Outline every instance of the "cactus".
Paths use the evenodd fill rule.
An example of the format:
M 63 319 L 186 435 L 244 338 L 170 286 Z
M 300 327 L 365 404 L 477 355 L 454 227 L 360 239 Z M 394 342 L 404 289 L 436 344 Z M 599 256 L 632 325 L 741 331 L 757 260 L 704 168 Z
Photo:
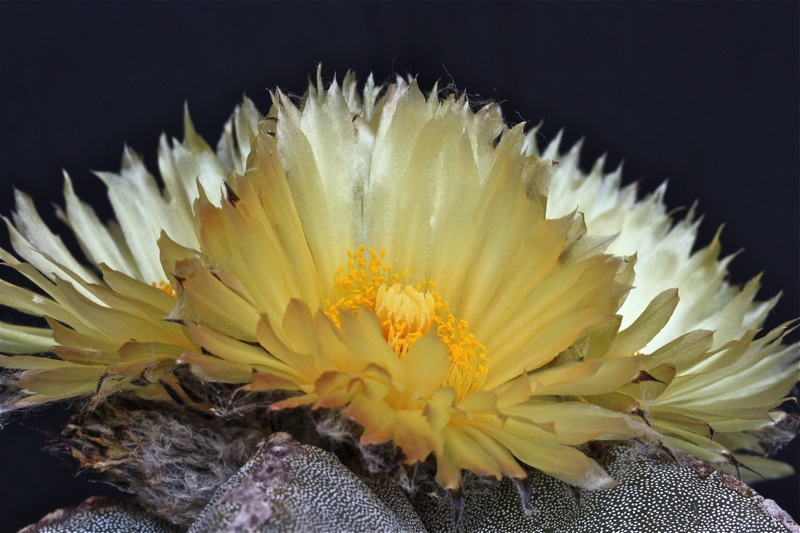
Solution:
M 452 499 L 445 491 L 431 492 L 420 490 L 408 497 L 397 484 L 385 476 L 360 477 L 345 467 L 334 454 L 313 446 L 300 444 L 286 433 L 276 433 L 261 442 L 252 458 L 219 489 L 187 533 L 249 532 L 342 531 L 466 532 L 519 531 L 534 533 L 575 533 L 669 531 L 739 532 L 778 533 L 800 531 L 796 523 L 771 500 L 765 499 L 728 474 L 720 473 L 687 456 L 641 458 L 641 451 L 620 445 L 606 448 L 602 460 L 609 473 L 619 479 L 619 486 L 605 490 L 577 490 L 564 483 L 531 469 L 532 506 L 526 510 L 511 479 L 491 483 L 474 476 L 466 479 L 464 512 L 455 526 Z M 173 533 L 181 530 L 129 504 L 115 504 L 93 498 L 75 510 L 57 512 L 23 531 L 29 533 L 136 531 L 146 533 Z
M 123 531 L 127 533 L 179 533 L 181 529 L 160 518 L 154 516 L 141 509 L 135 504 L 128 502 L 114 502 L 105 498 L 91 497 L 76 508 L 58 510 L 49 514 L 39 522 L 23 529 L 18 533 L 117 533 Z
M 740 288 L 729 285 L 718 239 L 697 250 L 695 212 L 676 220 L 663 202 L 664 187 L 643 198 L 597 164 L 589 175 L 579 170 L 577 149 L 562 155 L 557 140 L 539 151 L 535 131 L 506 124 L 496 104 L 476 108 L 467 96 L 435 88 L 426 96 L 413 78 L 378 87 L 371 77 L 361 91 L 352 72 L 326 87 L 320 73 L 299 103 L 277 89 L 265 116 L 248 99 L 236 109 L 215 152 L 195 131 L 187 114 L 185 141 L 162 144 L 159 157 L 163 191 L 137 155 L 126 149 L 120 173 L 100 172 L 118 219 L 107 228 L 65 181 L 66 208 L 58 214 L 69 224 L 91 264 L 83 265 L 41 219 L 31 198 L 19 192 L 9 229 L 15 254 L 0 248 L 0 262 L 32 283 L 22 286 L 0 278 L 2 304 L 46 320 L 47 327 L 0 323 L 0 355 L 0 416 L 64 400 L 84 403 L 50 449 L 137 496 L 137 507 L 92 501 L 32 527 L 57 531 L 158 530 L 159 518 L 192 533 L 227 531 L 653 531 L 797 531 L 793 520 L 727 473 L 742 467 L 770 479 L 792 474 L 792 467 L 764 457 L 796 436 L 800 417 L 782 409 L 798 379 L 799 345 L 784 342 L 792 323 L 758 334 L 777 299 L 757 301 L 758 277 Z
M 249 528 L 254 531 L 394 531 L 425 532 L 424 526 L 399 488 L 385 480 L 369 481 L 360 479 L 346 468 L 333 454 L 312 446 L 299 444 L 286 433 L 276 433 L 261 444 L 252 459 L 220 489 L 192 527 L 188 533 L 208 533 L 216 531 L 240 531 Z

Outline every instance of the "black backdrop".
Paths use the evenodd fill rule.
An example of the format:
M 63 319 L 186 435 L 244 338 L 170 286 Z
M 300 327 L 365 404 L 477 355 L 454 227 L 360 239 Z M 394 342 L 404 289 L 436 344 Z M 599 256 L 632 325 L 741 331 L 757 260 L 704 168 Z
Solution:
M 625 176 L 648 192 L 668 177 L 667 201 L 676 208 L 697 202 L 705 215 L 700 242 L 706 243 L 724 222 L 723 253 L 743 251 L 731 265 L 732 279 L 739 284 L 764 271 L 762 299 L 785 291 L 768 323 L 769 327 L 798 316 L 798 210 L 799 195 L 798 146 L 798 10 L 799 3 L 214 3 L 0 3 L 0 213 L 12 210 L 12 185 L 33 194 L 42 212 L 60 199 L 62 167 L 69 171 L 81 196 L 102 205 L 103 186 L 88 170 L 117 170 L 124 143 L 139 151 L 153 171 L 158 134 L 181 135 L 182 106 L 188 101 L 198 131 L 214 144 L 232 108 L 245 92 L 264 110 L 268 104 L 266 89 L 278 85 L 299 94 L 320 60 L 327 78 L 354 68 L 363 80 L 371 70 L 380 81 L 394 74 L 417 73 L 424 88 L 441 79 L 484 98 L 502 100 L 508 120 L 544 120 L 543 135 L 550 140 L 563 127 L 567 146 L 585 135 L 584 166 L 607 151 L 609 167 L 625 160 Z M 87 482 L 39 451 L 48 433 L 57 427 L 57 414 L 52 411 L 13 420 L 0 435 L 0 531 L 13 531 L 57 506 L 78 504 L 87 495 L 110 490 Z M 798 518 L 798 477 L 757 487 Z M 796 443 L 783 457 L 798 463 Z

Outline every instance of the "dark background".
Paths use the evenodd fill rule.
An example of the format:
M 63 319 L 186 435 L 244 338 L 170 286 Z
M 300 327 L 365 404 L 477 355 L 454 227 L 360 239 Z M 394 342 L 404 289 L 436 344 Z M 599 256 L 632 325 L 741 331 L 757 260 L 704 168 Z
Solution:
M 564 127 L 567 147 L 585 135 L 584 167 L 607 151 L 609 169 L 625 159 L 625 177 L 651 192 L 663 179 L 670 179 L 667 201 L 676 208 L 697 202 L 705 215 L 700 242 L 705 244 L 724 222 L 723 253 L 743 251 L 730 266 L 732 280 L 738 284 L 764 271 L 762 299 L 785 291 L 767 325 L 771 327 L 800 315 L 798 299 L 799 114 L 798 3 L 211 3 L 0 3 L 0 213 L 10 213 L 12 185 L 31 193 L 54 226 L 66 233 L 49 213 L 49 203 L 61 203 L 62 167 L 70 172 L 80 196 L 105 206 L 99 210 L 109 217 L 102 185 L 89 170 L 117 170 L 124 143 L 143 153 L 148 166 L 155 172 L 158 135 L 182 136 L 182 106 L 188 101 L 197 130 L 214 145 L 229 114 L 244 92 L 265 112 L 269 102 L 266 89 L 278 85 L 299 94 L 320 60 L 327 78 L 354 68 L 363 80 L 371 70 L 379 81 L 396 74 L 418 73 L 422 88 L 452 81 L 473 95 L 502 101 L 508 120 L 544 120 L 543 137 L 551 140 Z M 14 531 L 58 506 L 73 505 L 105 488 L 87 482 L 39 451 L 49 432 L 57 430 L 57 410 L 13 419 L 0 436 L 0 531 Z M 798 519 L 798 477 L 756 486 Z M 797 443 L 782 456 L 798 464 Z

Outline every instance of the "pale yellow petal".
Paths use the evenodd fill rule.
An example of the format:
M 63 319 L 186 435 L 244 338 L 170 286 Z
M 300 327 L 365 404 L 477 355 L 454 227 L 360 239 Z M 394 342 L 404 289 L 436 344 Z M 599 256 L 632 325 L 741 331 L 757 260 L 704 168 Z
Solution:
M 608 393 L 633 380 L 639 371 L 639 357 L 628 357 L 623 359 L 609 360 L 589 360 L 579 363 L 567 363 L 529 374 L 531 392 L 532 396 L 551 395 L 562 395 L 581 396 Z
M 52 331 L 47 328 L 20 326 L 0 321 L 0 353 L 10 353 L 14 354 L 47 352 L 55 344 L 52 335 Z

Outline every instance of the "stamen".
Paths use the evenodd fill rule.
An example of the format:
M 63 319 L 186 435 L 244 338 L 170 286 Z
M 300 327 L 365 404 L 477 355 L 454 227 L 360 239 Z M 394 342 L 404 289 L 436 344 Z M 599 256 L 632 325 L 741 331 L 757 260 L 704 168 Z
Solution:
M 163 280 L 158 282 L 151 282 L 151 286 L 159 289 L 166 293 L 174 298 L 178 298 L 176 292 L 169 282 Z
M 458 319 L 451 313 L 449 305 L 436 290 L 436 283 L 422 278 L 415 286 L 406 282 L 409 271 L 404 269 L 399 276 L 386 261 L 386 250 L 382 249 L 379 253 L 362 245 L 356 252 L 348 250 L 347 266 L 340 266 L 336 272 L 332 298 L 326 302 L 327 316 L 340 328 L 339 314 L 342 309 L 348 309 L 358 312 L 363 309 L 373 312 L 379 317 L 384 338 L 401 359 L 415 342 L 434 326 L 441 341 L 448 347 L 451 363 L 449 384 L 463 392 L 484 379 L 488 371 L 489 357 L 485 354 L 486 349 L 469 330 L 469 325 L 466 321 Z

